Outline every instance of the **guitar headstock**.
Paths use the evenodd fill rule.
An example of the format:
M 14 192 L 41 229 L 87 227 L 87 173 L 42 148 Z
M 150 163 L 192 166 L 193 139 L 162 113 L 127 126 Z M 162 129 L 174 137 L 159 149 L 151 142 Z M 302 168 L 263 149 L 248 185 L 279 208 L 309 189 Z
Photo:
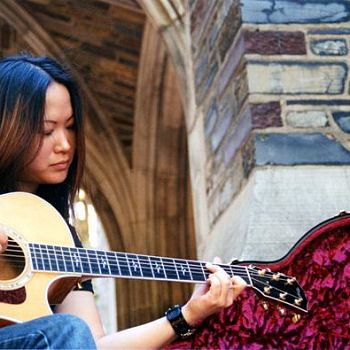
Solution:
M 263 269 L 250 265 L 247 269 L 251 284 L 254 289 L 267 299 L 271 299 L 287 305 L 294 309 L 306 312 L 308 311 L 307 306 L 307 299 L 304 292 L 295 277 L 290 277 L 278 272 L 272 272 L 268 269 Z

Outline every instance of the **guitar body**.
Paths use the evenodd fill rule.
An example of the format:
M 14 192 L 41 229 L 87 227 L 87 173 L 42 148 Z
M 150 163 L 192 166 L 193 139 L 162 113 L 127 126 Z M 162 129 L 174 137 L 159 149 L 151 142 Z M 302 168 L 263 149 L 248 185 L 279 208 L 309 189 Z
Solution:
M 305 234 L 286 256 L 279 260 L 271 262 L 249 262 L 256 266 L 281 272 L 297 278 L 307 297 L 309 310 L 307 314 L 301 314 L 298 322 L 293 312 L 284 307 L 284 313 L 275 305 L 269 305 L 268 311 L 263 301 L 258 299 L 251 289 L 246 289 L 232 307 L 225 310 L 203 323 L 193 337 L 187 340 L 180 340 L 168 346 L 168 349 L 236 349 L 242 350 L 249 349 L 284 349 L 288 350 L 311 349 L 327 350 L 334 349 L 350 349 L 350 214 L 335 217 L 320 224 Z
M 22 322 L 52 313 L 49 303 L 59 303 L 76 282 L 79 276 L 75 277 L 68 275 L 47 272 L 33 273 L 28 255 L 27 242 L 56 244 L 71 247 L 74 243 L 68 227 L 56 210 L 41 199 L 25 193 L 16 192 L 0 196 L 0 230 L 15 240 L 22 249 L 24 256 L 23 262 L 20 263 L 18 269 L 14 269 L 7 261 L 5 256 L 0 255 L 0 326 L 15 322 Z

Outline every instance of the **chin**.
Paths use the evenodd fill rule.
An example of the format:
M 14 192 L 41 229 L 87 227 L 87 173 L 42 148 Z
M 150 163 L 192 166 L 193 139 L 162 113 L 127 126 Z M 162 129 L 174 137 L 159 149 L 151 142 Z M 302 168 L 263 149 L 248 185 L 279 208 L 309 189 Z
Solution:
M 67 176 L 55 176 L 57 177 L 52 177 L 48 179 L 45 179 L 47 180 L 42 182 L 42 183 L 48 185 L 57 185 L 62 183 L 66 180 Z

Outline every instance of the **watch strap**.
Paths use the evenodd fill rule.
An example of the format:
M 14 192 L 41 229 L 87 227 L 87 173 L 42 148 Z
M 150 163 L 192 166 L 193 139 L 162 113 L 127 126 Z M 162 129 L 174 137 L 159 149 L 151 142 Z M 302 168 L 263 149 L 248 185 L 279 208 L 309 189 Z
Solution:
M 180 305 L 174 305 L 174 306 L 168 309 L 165 313 L 165 315 L 167 319 L 170 323 L 176 334 L 178 336 L 182 338 L 186 338 L 190 336 L 194 333 L 196 329 L 195 328 L 190 326 L 187 322 L 183 316 L 182 311 L 182 306 Z

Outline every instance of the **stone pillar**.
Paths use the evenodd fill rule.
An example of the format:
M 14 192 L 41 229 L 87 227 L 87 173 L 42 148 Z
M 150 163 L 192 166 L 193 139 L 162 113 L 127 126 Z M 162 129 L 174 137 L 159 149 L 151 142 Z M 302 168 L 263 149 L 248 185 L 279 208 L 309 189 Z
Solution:
M 226 261 L 234 256 L 243 259 L 277 259 L 287 252 L 306 231 L 319 222 L 350 207 L 350 158 L 349 40 L 350 3 L 346 1 L 249 0 L 231 1 L 191 0 L 189 4 L 191 23 L 192 56 L 194 68 L 196 104 L 196 127 L 189 136 L 189 142 L 201 135 L 205 152 L 203 164 L 205 185 L 196 189 L 202 194 L 195 196 L 195 205 L 205 207 L 208 229 L 204 236 L 197 232 L 199 256 L 209 258 L 220 254 Z M 203 218 L 196 217 L 196 223 L 203 222 Z

